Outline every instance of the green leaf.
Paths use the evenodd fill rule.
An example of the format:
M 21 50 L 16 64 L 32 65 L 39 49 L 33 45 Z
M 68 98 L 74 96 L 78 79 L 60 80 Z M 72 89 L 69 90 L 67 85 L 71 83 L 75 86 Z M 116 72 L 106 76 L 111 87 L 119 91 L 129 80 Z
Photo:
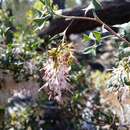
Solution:
M 93 54 L 91 55 L 96 56 L 96 46 L 95 45 L 90 47 L 85 48 L 84 53 L 85 54 Z
M 99 32 L 93 32 L 94 35 L 96 39 L 96 41 L 100 42 L 101 40 L 101 33 Z
M 46 8 L 47 6 L 47 11 L 52 15 L 53 15 L 53 11 L 50 0 L 44 0 L 45 2 Z
M 39 15 L 37 16 L 42 16 L 43 14 L 44 13 L 40 10 L 35 8 L 33 10 Z
M 125 76 L 124 79 L 124 83 L 129 86 L 130 86 L 130 80 L 129 82 Z
M 92 0 L 92 2 L 95 8 L 95 10 L 100 10 L 102 7 L 101 3 L 97 0 Z
M 35 18 L 33 21 L 38 25 L 38 30 L 43 28 L 45 24 L 45 22 L 52 16 L 48 15 L 47 16 L 39 18 Z M 37 29 L 36 28 L 36 30 L 37 30 Z
M 52 16 L 48 15 L 47 16 L 39 18 L 35 18 L 34 21 L 35 22 L 39 22 L 37 23 L 41 22 L 40 23 L 42 22 L 43 24 L 43 22 L 48 20 L 48 19 Z
M 83 38 L 85 42 L 89 42 L 91 39 L 88 35 L 84 35 L 84 37 Z
M 44 4 L 45 4 L 45 1 L 44 0 L 40 0 L 41 3 Z

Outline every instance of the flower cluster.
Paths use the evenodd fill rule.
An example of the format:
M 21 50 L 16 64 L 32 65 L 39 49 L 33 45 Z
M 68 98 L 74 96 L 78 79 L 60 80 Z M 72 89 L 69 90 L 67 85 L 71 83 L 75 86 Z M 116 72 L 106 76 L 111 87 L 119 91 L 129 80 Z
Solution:
M 123 58 L 119 63 L 118 67 L 113 69 L 112 76 L 110 80 L 109 81 L 109 88 L 112 88 L 114 90 L 118 90 L 123 87 L 129 86 L 130 84 L 130 59 L 128 58 Z
M 44 68 L 42 69 L 44 72 L 43 80 L 47 81 L 46 82 L 40 89 L 40 90 L 44 88 L 44 89 L 48 91 L 49 97 L 50 100 L 52 97 L 59 102 L 61 102 L 62 101 L 63 91 L 70 91 L 70 88 L 71 86 L 69 82 L 69 70 L 70 72 L 72 62 L 74 61 L 73 48 L 72 44 L 70 44 L 62 43 L 58 48 L 54 48 L 49 51 L 48 54 L 49 56 L 45 65 L 44 64 Z
M 129 57 L 126 57 L 122 59 L 119 63 L 118 67 L 113 69 L 113 71 L 111 79 L 109 81 L 109 89 L 110 91 L 114 91 L 117 96 L 117 100 L 119 101 L 120 107 L 116 110 L 120 110 L 116 113 L 119 114 L 120 123 L 123 124 L 129 124 L 130 121 L 127 115 L 128 115 L 129 111 L 130 110 L 126 107 L 129 106 L 130 90 L 130 65 L 130 61 Z

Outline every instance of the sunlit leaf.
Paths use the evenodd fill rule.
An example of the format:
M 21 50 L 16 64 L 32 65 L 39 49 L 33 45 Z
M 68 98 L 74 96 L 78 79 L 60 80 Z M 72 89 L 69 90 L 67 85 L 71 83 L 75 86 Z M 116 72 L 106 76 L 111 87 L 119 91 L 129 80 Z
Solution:
M 100 42 L 101 38 L 101 33 L 96 31 L 97 32 L 93 32 L 94 35 L 96 39 L 96 41 Z
M 85 42 L 89 42 L 91 39 L 88 35 L 84 35 L 84 37 L 83 38 Z

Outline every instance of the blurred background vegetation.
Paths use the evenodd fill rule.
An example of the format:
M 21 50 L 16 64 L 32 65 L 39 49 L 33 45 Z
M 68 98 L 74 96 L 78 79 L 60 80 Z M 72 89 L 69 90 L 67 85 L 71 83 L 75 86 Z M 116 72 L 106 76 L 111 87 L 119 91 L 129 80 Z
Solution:
M 77 59 L 78 63 L 71 63 L 71 71 L 69 72 L 70 82 L 72 86 L 72 92 L 65 94 L 63 98 L 65 99 L 63 104 L 61 104 L 54 99 L 48 100 L 48 93 L 44 90 L 39 92 L 40 87 L 45 83 L 42 72 L 43 66 L 48 58 L 48 51 L 59 46 L 62 40 L 61 35 L 57 35 L 53 37 L 40 39 L 37 34 L 44 27 L 49 24 L 52 18 L 50 13 L 46 9 L 47 5 L 41 0 L 0 0 L 0 130 L 67 130 L 117 130 L 121 119 L 125 116 L 129 125 L 130 121 L 129 114 L 130 109 L 127 103 L 128 109 L 125 109 L 125 115 L 122 115 L 122 111 L 120 111 L 120 104 L 117 96 L 112 90 L 110 95 L 106 92 L 106 88 L 109 88 L 113 90 L 119 89 L 122 84 L 127 87 L 130 85 L 129 78 L 129 70 L 130 66 L 129 55 L 129 46 L 122 43 L 125 43 L 110 35 L 107 37 L 103 37 L 101 29 L 96 29 L 90 33 L 91 35 L 84 33 L 77 36 L 80 41 L 78 50 L 75 55 Z M 72 8 L 86 5 L 91 1 L 87 0 L 66 0 L 64 8 Z M 128 23 L 119 30 L 121 34 L 129 38 L 129 23 Z M 58 10 L 57 4 L 51 8 Z M 75 41 L 73 45 L 77 47 L 77 43 Z M 111 71 L 115 67 L 114 73 Z M 88 45 L 92 43 L 92 47 Z M 115 99 L 111 99 L 111 97 L 115 97 Z

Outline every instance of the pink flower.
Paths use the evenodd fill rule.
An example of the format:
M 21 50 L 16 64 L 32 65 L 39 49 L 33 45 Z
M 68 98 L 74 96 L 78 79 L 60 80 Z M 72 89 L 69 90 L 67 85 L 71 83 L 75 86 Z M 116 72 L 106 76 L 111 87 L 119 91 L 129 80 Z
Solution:
M 68 83 L 69 77 L 69 72 L 70 68 L 66 65 L 61 65 L 57 68 L 54 68 L 54 61 L 51 59 L 49 59 L 44 68 L 45 73 L 44 71 L 43 81 L 44 79 L 46 82 L 40 90 L 44 88 L 44 89 L 48 89 L 48 91 L 51 91 L 51 95 L 49 95 L 51 99 L 52 96 L 56 97 L 54 99 L 58 100 L 59 102 L 61 99 L 62 95 L 62 91 L 67 90 L 67 91 L 70 90 L 70 86 L 72 86 Z
M 44 71 L 43 81 L 44 80 L 47 82 L 40 88 L 41 89 L 39 90 L 44 89 L 48 91 L 49 98 L 53 98 L 52 97 L 59 102 L 63 101 L 62 100 L 63 94 L 63 92 L 68 91 L 70 91 L 71 86 L 69 82 L 69 72 L 71 68 L 69 62 L 70 61 L 72 60 L 73 56 L 72 50 L 71 50 L 64 48 L 64 50 L 60 48 L 59 49 L 58 47 L 59 51 L 58 53 L 56 49 L 52 49 L 55 50 L 50 54 L 52 54 L 48 59 L 43 69 Z M 56 52 L 56 56 L 55 54 Z M 53 55 L 54 54 L 54 57 Z

